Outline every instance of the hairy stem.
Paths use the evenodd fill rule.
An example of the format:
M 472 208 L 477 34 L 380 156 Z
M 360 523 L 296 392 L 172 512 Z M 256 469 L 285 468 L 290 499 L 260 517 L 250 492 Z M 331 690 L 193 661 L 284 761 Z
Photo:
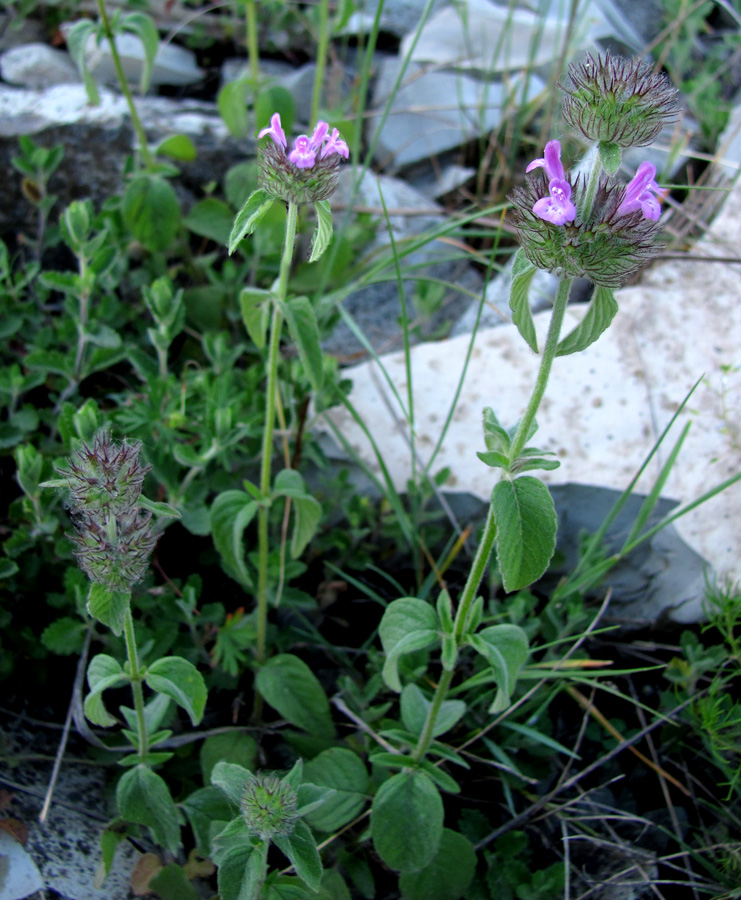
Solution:
M 273 305 L 267 366 L 266 404 L 260 475 L 260 491 L 263 502 L 258 511 L 258 577 L 257 600 L 257 637 L 256 656 L 258 663 L 263 662 L 266 654 L 269 536 L 268 532 L 269 510 L 268 500 L 271 486 L 271 467 L 276 406 L 277 373 L 283 317 L 280 308 L 280 303 L 286 300 L 289 275 L 295 242 L 298 208 L 295 203 L 288 203 L 285 237 L 278 284 L 277 301 Z
M 143 677 L 139 665 L 133 622 L 130 606 L 126 610 L 124 622 L 124 633 L 129 665 L 139 744 L 138 754 L 142 758 L 146 756 L 149 750 L 148 735 L 145 719 L 142 683 Z

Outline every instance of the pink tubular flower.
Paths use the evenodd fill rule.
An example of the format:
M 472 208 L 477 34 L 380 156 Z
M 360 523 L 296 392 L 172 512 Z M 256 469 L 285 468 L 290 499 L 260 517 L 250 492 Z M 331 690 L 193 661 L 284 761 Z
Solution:
M 321 150 L 320 158 L 323 159 L 333 153 L 335 153 L 347 159 L 349 158 L 349 148 L 346 142 L 339 138 L 339 132 L 337 128 L 334 128 L 328 141 Z
M 549 181 L 556 179 L 561 181 L 565 181 L 565 174 L 563 166 L 561 162 L 561 146 L 559 140 L 553 140 L 546 143 L 544 158 L 536 159 L 529 164 L 526 169 L 527 173 L 538 167 L 544 167 Z
M 270 118 L 271 125 L 261 130 L 258 134 L 258 140 L 267 135 L 270 136 L 276 145 L 286 148 L 287 144 L 286 137 L 281 122 L 280 114 L 276 113 Z
M 538 167 L 544 168 L 549 182 L 549 196 L 538 200 L 533 207 L 533 212 L 539 217 L 556 225 L 562 225 L 574 220 L 576 216 L 576 209 L 571 199 L 572 187 L 566 179 L 565 172 L 560 158 L 561 154 L 561 147 L 558 139 L 546 143 L 544 158 L 533 160 L 526 168 L 527 173 Z
M 316 161 L 316 156 L 326 138 L 329 126 L 324 121 L 319 121 L 310 139 L 307 135 L 299 135 L 294 142 L 293 148 L 288 155 L 289 160 L 299 169 L 313 168 Z
M 656 170 L 655 166 L 648 162 L 643 162 L 639 167 L 635 176 L 626 187 L 625 196 L 617 211 L 618 216 L 641 210 L 645 218 L 655 221 L 659 219 L 661 212 L 661 207 L 656 195 L 663 198 L 667 194 L 665 190 L 660 188 L 655 180 Z

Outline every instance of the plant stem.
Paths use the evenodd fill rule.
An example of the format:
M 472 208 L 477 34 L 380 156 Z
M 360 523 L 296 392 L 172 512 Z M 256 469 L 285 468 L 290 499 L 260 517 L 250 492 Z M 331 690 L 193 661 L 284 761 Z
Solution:
M 328 0 L 321 0 L 320 7 L 320 15 L 315 77 L 313 88 L 310 123 L 316 124 L 318 116 L 321 94 L 324 78 L 328 46 L 328 9 L 329 5 Z
M 84 286 L 87 273 L 87 259 L 83 250 L 78 257 L 78 269 L 80 277 L 80 281 L 83 287 L 78 297 L 79 303 L 79 320 L 77 325 L 78 333 L 78 343 L 74 365 L 74 373 L 75 379 L 79 382 L 87 339 L 87 334 L 86 330 L 88 318 L 89 306 L 88 308 L 89 294 L 88 289 Z
M 525 413 L 521 420 L 511 446 L 511 458 L 516 459 L 524 448 L 532 424 L 544 395 L 558 343 L 573 279 L 569 277 L 560 280 L 545 346 L 537 379 Z M 483 533 L 456 611 L 453 632 L 457 651 L 463 645 L 472 607 L 492 551 L 496 535 L 496 528 L 492 504 L 490 504 Z M 431 741 L 437 716 L 451 683 L 454 672 L 444 670 L 441 676 L 421 734 L 412 756 L 415 761 L 422 761 Z
M 256 10 L 255 0 L 246 0 L 246 33 L 250 75 L 253 81 L 253 89 L 255 98 L 257 97 L 259 73 L 259 61 L 258 36 Z
M 138 754 L 142 758 L 146 756 L 149 750 L 148 737 L 145 718 L 142 684 L 142 676 L 139 664 L 131 610 L 129 605 L 126 611 L 124 622 L 124 632 L 129 666 L 139 742 Z
M 132 95 L 127 82 L 105 7 L 104 0 L 97 0 L 100 14 L 105 34 L 110 46 L 112 58 L 121 90 L 127 103 L 133 125 L 139 141 L 140 149 L 146 168 L 150 170 L 153 166 L 153 159 L 149 149 L 146 136 L 135 106 Z
M 267 366 L 266 408 L 263 436 L 260 477 L 260 491 L 263 502 L 258 511 L 258 577 L 257 600 L 257 634 L 256 657 L 258 664 L 265 660 L 266 640 L 269 548 L 268 544 L 269 496 L 271 485 L 271 467 L 276 404 L 277 372 L 280 344 L 280 336 L 283 320 L 280 303 L 286 301 L 288 282 L 295 241 L 298 207 L 291 201 L 288 205 L 285 237 L 276 299 L 273 305 Z
M 541 364 L 534 389 L 524 415 L 521 419 L 510 449 L 510 459 L 515 460 L 523 450 L 528 439 L 531 427 L 541 403 L 549 378 L 552 364 L 555 357 L 573 278 L 568 277 L 560 279 L 553 311 L 545 346 L 543 350 Z

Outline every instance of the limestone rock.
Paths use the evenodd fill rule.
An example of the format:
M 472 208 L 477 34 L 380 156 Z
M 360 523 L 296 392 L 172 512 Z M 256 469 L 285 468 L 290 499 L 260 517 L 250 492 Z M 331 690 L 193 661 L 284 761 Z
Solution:
M 42 43 L 29 43 L 6 50 L 0 57 L 0 76 L 7 83 L 33 89 L 40 89 L 61 84 L 81 82 L 80 76 L 74 64 L 67 53 Z

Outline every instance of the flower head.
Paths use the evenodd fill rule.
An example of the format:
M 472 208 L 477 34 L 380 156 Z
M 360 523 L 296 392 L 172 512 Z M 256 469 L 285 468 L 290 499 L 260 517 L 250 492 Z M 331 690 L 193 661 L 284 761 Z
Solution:
M 261 773 L 250 775 L 241 798 L 241 813 L 249 831 L 264 841 L 279 835 L 287 835 L 293 832 L 297 818 L 298 799 L 296 792 L 289 782 L 273 774 Z
M 288 202 L 314 202 L 328 198 L 336 186 L 339 166 L 339 157 L 349 158 L 349 146 L 339 136 L 338 129 L 333 129 L 331 137 L 328 137 L 329 125 L 322 121 L 318 122 L 311 136 L 303 134 L 296 137 L 289 152 L 279 113 L 275 113 L 271 118 L 271 125 L 258 133 L 258 139 L 269 136 L 273 143 L 264 144 L 259 150 L 260 173 L 259 178 L 260 187 L 272 195 Z
M 635 176 L 626 187 L 624 198 L 617 211 L 617 215 L 625 215 L 640 210 L 644 217 L 653 221 L 658 221 L 661 211 L 661 207 L 656 195 L 662 198 L 667 194 L 665 190 L 660 188 L 655 180 L 656 170 L 655 166 L 648 162 L 643 162 L 639 167 Z
M 526 186 L 515 189 L 510 198 L 512 205 L 512 220 L 525 255 L 536 267 L 562 275 L 588 278 L 595 284 L 611 287 L 619 287 L 635 275 L 658 251 L 657 237 L 660 227 L 655 221 L 639 216 L 627 216 L 619 212 L 626 191 L 622 186 L 610 184 L 606 177 L 600 180 L 591 210 L 586 220 L 581 219 L 559 225 L 535 211 L 548 187 L 544 175 L 530 179 Z M 579 178 L 571 186 L 575 205 L 579 209 L 585 188 L 584 182 Z
M 541 218 L 555 225 L 563 225 L 574 220 L 576 216 L 576 209 L 571 200 L 572 188 L 566 177 L 563 165 L 561 161 L 561 148 L 559 140 L 552 140 L 546 144 L 544 158 L 535 159 L 525 168 L 528 173 L 536 168 L 543 167 L 549 181 L 548 188 L 548 196 L 538 199 L 533 206 L 533 212 Z
M 612 57 L 609 51 L 604 56 L 587 54 L 584 63 L 569 65 L 565 83 L 560 85 L 566 95 L 563 102 L 562 114 L 567 122 L 591 141 L 602 141 L 616 144 L 620 147 L 644 146 L 652 142 L 666 124 L 676 120 L 677 91 L 664 75 L 654 73 L 652 64 L 639 59 L 630 60 Z

